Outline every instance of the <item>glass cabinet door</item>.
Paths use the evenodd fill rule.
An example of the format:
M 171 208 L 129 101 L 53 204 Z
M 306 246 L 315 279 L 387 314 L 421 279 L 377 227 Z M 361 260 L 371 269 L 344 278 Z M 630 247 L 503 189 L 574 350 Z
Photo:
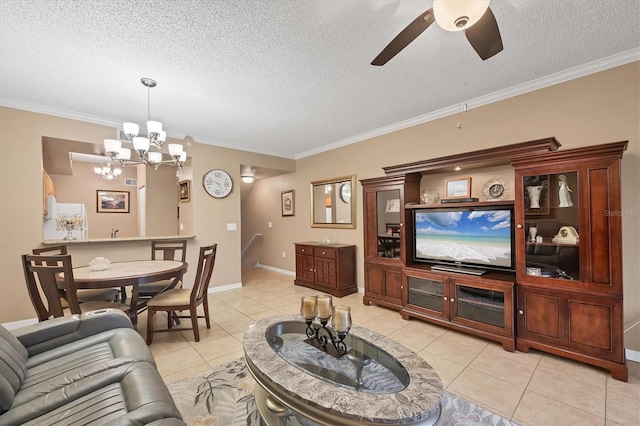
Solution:
M 400 189 L 380 191 L 376 192 L 377 216 L 377 256 L 382 257 L 399 259 L 401 256 L 401 204 Z
M 533 175 L 523 176 L 524 192 L 524 203 L 525 275 L 532 276 L 559 279 L 580 280 L 579 231 L 580 219 L 578 173 L 569 171 L 564 173 Z
M 411 276 L 407 276 L 408 296 L 408 304 L 420 307 L 443 314 L 444 316 L 445 310 L 444 288 L 445 284 L 444 281 L 433 279 L 422 278 Z

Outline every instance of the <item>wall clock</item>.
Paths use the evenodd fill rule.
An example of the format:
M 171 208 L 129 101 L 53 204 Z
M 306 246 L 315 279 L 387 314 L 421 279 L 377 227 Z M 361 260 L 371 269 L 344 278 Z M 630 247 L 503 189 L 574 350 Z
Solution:
M 482 191 L 485 201 L 499 201 L 505 198 L 508 193 L 508 186 L 507 182 L 503 179 L 499 178 L 494 178 L 485 183 Z
M 349 203 L 351 199 L 351 185 L 350 183 L 346 183 L 341 186 L 340 192 L 340 196 L 341 198 L 345 203 Z
M 204 174 L 203 179 L 203 185 L 207 193 L 214 198 L 223 198 L 230 194 L 233 186 L 232 180 L 229 174 L 223 170 L 219 169 L 212 169 Z

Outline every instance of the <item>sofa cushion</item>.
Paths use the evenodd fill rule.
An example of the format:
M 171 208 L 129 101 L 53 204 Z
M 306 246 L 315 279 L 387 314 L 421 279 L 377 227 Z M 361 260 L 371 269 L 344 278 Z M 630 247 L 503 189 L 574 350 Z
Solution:
M 117 425 L 137 425 L 149 423 L 164 418 L 181 418 L 170 394 L 154 366 L 146 362 L 134 362 L 109 369 L 73 382 L 38 397 L 27 403 L 13 408 L 0 416 L 0 425 L 37 425 L 62 423 L 66 424 Z
M 0 382 L 0 412 L 3 412 L 10 408 L 15 394 L 22 384 L 25 378 L 27 371 L 27 364 L 28 354 L 26 349 L 12 333 L 0 325 L 0 373 L 1 377 Z
M 140 337 L 137 332 L 131 329 L 115 329 L 103 332 L 40 354 L 31 357 L 27 362 L 27 374 L 12 404 L 12 408 L 27 402 L 90 376 L 137 361 L 144 361 L 155 365 L 151 354 L 145 342 Z

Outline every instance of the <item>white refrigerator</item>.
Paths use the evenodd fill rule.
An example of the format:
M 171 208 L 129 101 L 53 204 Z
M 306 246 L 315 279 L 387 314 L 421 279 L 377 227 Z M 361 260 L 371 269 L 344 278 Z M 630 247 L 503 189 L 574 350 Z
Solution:
M 58 231 L 56 219 L 65 215 L 68 217 L 77 217 L 82 219 L 82 229 L 70 230 L 72 239 L 87 239 L 88 233 L 88 224 L 85 205 L 78 203 L 58 203 L 54 197 L 50 194 L 48 201 L 49 214 L 44 218 L 43 229 L 43 240 L 62 240 L 69 235 L 69 231 L 62 229 Z

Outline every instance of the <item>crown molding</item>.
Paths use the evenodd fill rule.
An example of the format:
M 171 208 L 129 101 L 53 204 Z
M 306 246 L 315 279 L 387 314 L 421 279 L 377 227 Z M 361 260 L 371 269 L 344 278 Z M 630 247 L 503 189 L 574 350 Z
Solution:
M 640 60 L 640 48 L 636 48 L 553 74 L 467 101 L 468 108 L 475 108 L 524 94 L 612 68 Z M 325 152 L 376 137 L 439 119 L 458 113 L 458 104 L 448 107 L 370 131 L 293 155 L 284 154 L 280 152 L 244 147 L 236 144 L 218 141 L 213 141 L 195 136 L 194 139 L 201 143 L 226 148 L 296 160 Z M 112 120 L 43 105 L 30 103 L 8 98 L 0 98 L 0 106 L 23 110 L 113 127 L 121 129 L 123 123 Z M 187 135 L 180 133 L 174 133 L 167 132 L 168 136 L 182 140 Z
M 538 90 L 605 70 L 640 60 L 640 48 L 630 50 L 540 78 L 467 101 L 468 108 L 475 108 Z M 296 155 L 294 159 L 299 159 L 314 155 L 362 141 L 446 117 L 458 113 L 459 105 L 454 105 L 387 126 L 325 145 L 316 149 L 305 151 Z

